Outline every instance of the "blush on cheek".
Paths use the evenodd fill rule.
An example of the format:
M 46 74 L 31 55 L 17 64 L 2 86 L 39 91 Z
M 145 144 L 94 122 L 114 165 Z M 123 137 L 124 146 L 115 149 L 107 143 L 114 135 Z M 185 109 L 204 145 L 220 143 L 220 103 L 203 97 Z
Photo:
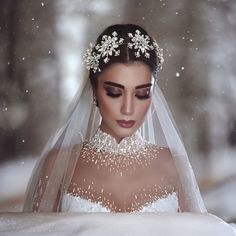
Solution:
M 140 118 L 139 123 L 141 126 L 144 121 L 146 117 L 150 104 L 150 102 L 140 107 L 141 109 L 140 108 L 138 113 L 139 115 L 139 120 Z
M 100 113 L 103 119 L 108 121 L 112 121 L 115 114 L 117 114 L 117 105 L 114 99 L 109 98 L 105 95 L 98 98 L 99 105 Z
M 145 116 L 148 111 L 148 110 L 150 106 L 150 102 L 148 102 L 148 103 L 142 106 L 142 111 L 141 111 L 143 116 Z
M 102 109 L 105 113 L 109 114 L 113 112 L 115 104 L 109 101 L 105 100 L 103 100 L 102 103 Z

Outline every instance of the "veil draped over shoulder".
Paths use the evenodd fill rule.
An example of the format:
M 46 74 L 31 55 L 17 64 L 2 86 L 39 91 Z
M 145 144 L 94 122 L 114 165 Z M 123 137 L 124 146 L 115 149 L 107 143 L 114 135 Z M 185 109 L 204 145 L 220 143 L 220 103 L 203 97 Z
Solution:
M 91 138 L 99 127 L 101 118 L 98 108 L 93 103 L 93 95 L 91 86 L 88 79 L 77 93 L 72 103 L 72 111 L 65 123 L 48 142 L 41 155 L 33 171 L 31 178 L 29 182 L 23 211 L 28 212 L 33 212 L 34 204 L 38 204 L 37 209 L 41 212 L 59 211 L 62 197 L 68 188 L 71 181 L 83 142 Z M 202 213 L 206 211 L 195 177 L 184 146 L 170 111 L 161 90 L 155 82 L 153 87 L 152 102 L 144 122 L 139 131 L 142 137 L 148 141 L 159 146 L 164 146 L 168 147 L 172 155 L 179 176 L 185 199 L 186 205 L 191 212 L 197 212 Z M 76 145 L 76 152 L 73 151 Z M 40 202 L 36 200 L 40 198 Z

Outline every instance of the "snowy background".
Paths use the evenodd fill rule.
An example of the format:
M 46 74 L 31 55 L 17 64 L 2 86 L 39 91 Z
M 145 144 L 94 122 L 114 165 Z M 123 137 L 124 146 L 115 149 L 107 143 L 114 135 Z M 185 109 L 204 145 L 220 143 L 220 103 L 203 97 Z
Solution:
M 159 83 L 166 97 L 183 138 L 208 209 L 212 213 L 217 215 L 230 222 L 236 221 L 236 97 L 236 68 L 235 64 L 236 48 L 236 0 L 144 0 L 140 1 L 134 0 L 72 0 L 20 0 L 1 0 L 0 5 L 0 211 L 21 211 L 25 188 L 34 164 L 46 142 L 64 116 L 68 105 L 80 84 L 80 78 L 84 76 L 85 71 L 81 63 L 81 56 L 90 41 L 94 41 L 100 32 L 109 25 L 115 23 L 133 23 L 142 25 L 156 38 L 160 46 L 164 48 L 165 60 L 165 65 L 159 76 Z

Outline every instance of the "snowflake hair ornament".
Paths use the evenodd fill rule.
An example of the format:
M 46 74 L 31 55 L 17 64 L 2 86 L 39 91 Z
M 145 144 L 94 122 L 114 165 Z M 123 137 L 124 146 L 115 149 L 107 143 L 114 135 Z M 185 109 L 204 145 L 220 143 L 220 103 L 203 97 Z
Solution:
M 89 47 L 86 51 L 83 57 L 84 63 L 86 64 L 86 68 L 89 70 L 92 69 L 95 74 L 97 70 L 100 71 L 99 67 L 99 63 L 100 55 L 99 55 L 94 52 L 93 53 L 94 46 L 91 42 L 89 45 Z
M 101 44 L 96 45 L 95 47 L 96 49 L 99 53 L 101 57 L 102 58 L 103 58 L 104 63 L 107 63 L 109 60 L 109 56 L 112 56 L 114 52 L 114 56 L 119 56 L 121 51 L 116 49 L 123 43 L 124 39 L 122 38 L 121 37 L 118 41 L 118 34 L 114 31 L 112 34 L 112 36 L 104 35 L 102 38 Z
M 163 50 L 162 47 L 161 49 L 154 38 L 153 43 L 154 49 L 158 59 L 159 59 L 158 63 L 157 67 L 158 65 L 158 69 L 162 69 L 162 66 L 164 62 Z
M 140 52 L 141 53 L 145 55 L 144 56 L 147 58 L 150 58 L 150 54 L 149 51 L 151 50 L 155 50 L 156 55 L 159 60 L 158 65 L 158 69 L 162 69 L 162 65 L 164 62 L 163 53 L 163 49 L 160 48 L 155 39 L 153 40 L 153 44 L 152 44 L 149 36 L 148 35 L 140 34 L 142 33 L 138 30 L 136 30 L 134 36 L 132 33 L 128 33 L 129 38 L 131 38 L 131 42 L 127 44 L 130 49 L 134 49 L 136 50 L 135 55 L 137 58 L 141 56 Z
M 150 55 L 148 51 L 153 50 L 155 50 L 154 49 L 153 45 L 150 45 L 150 37 L 147 35 L 141 35 L 141 32 L 138 30 L 137 29 L 134 36 L 132 33 L 128 33 L 129 38 L 131 38 L 131 42 L 127 44 L 130 49 L 134 49 L 136 50 L 135 55 L 136 57 L 140 57 L 141 56 L 140 52 L 145 55 L 146 58 L 150 58 Z
M 111 56 L 119 56 L 120 54 L 119 46 L 123 44 L 125 38 L 118 38 L 118 34 L 115 30 L 111 35 L 103 35 L 101 43 L 94 46 L 91 42 L 89 45 L 89 47 L 86 51 L 83 57 L 83 60 L 86 65 L 86 69 L 94 71 L 92 73 L 101 72 L 101 69 L 98 67 L 101 59 L 105 64 L 109 62 Z M 150 51 L 155 51 L 156 55 L 159 60 L 158 65 L 158 69 L 162 69 L 162 65 L 164 61 L 163 54 L 163 50 L 160 48 L 155 39 L 152 44 L 150 38 L 148 35 L 141 34 L 140 30 L 136 30 L 134 36 L 132 33 L 128 33 L 128 37 L 130 38 L 130 42 L 128 44 L 128 48 L 134 50 L 135 58 L 140 58 L 142 53 L 146 58 L 150 58 Z
M 116 56 L 120 55 L 120 50 L 116 49 L 123 43 L 124 39 L 122 38 L 118 39 L 118 33 L 114 31 L 111 36 L 109 35 L 103 35 L 101 43 L 94 46 L 92 45 L 94 44 L 90 43 L 89 47 L 86 51 L 83 57 L 85 63 L 88 70 L 92 69 L 95 74 L 97 71 L 101 72 L 100 68 L 99 67 L 99 62 L 102 58 L 105 64 L 109 62 L 109 56 Z M 96 50 L 93 49 L 95 48 Z

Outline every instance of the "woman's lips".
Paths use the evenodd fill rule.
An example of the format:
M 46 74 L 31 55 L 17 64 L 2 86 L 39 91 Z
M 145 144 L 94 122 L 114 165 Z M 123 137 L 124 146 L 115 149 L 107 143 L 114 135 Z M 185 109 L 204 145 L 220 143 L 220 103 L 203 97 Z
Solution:
M 123 120 L 117 120 L 117 122 L 119 125 L 120 126 L 123 128 L 131 128 L 135 123 L 135 121 L 133 120 L 127 120 L 129 121 Z

